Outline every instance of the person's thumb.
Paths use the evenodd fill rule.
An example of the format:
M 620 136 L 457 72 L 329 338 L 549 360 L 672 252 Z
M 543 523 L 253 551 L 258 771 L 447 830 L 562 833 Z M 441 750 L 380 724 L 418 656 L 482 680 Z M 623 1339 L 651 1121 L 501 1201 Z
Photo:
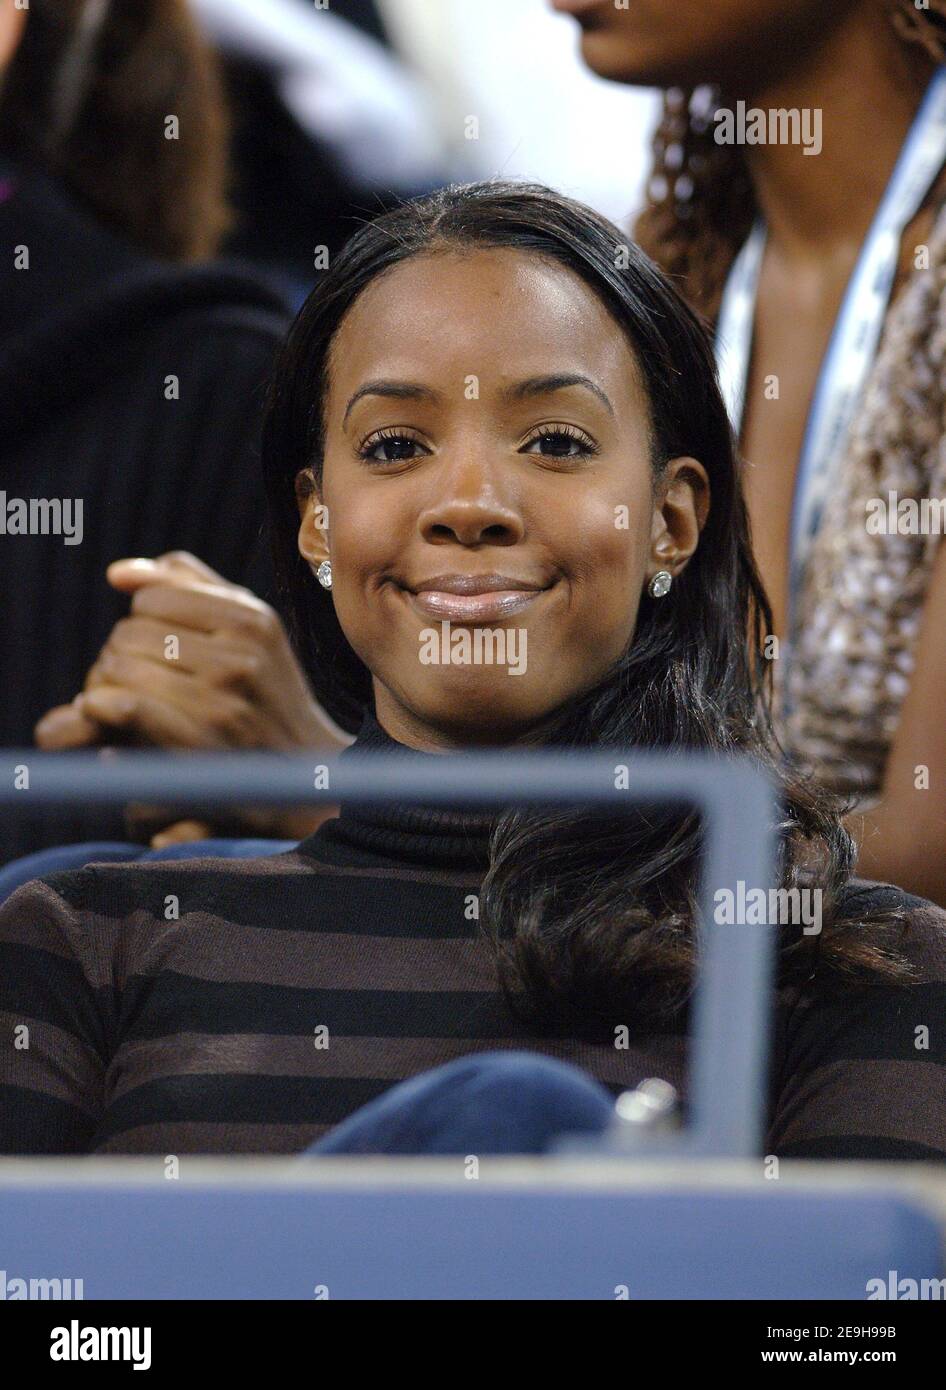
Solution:
M 34 740 L 39 748 L 49 751 L 59 751 L 89 746 L 98 742 L 102 733 L 100 724 L 80 710 L 76 704 L 72 703 L 51 708 L 34 726 Z
M 207 823 L 191 820 L 183 820 L 169 826 L 151 837 L 150 844 L 151 849 L 160 849 L 174 844 L 194 842 L 211 838 L 211 828 Z
M 109 583 L 121 592 L 132 593 L 151 584 L 179 584 L 186 586 L 198 582 L 218 585 L 228 583 L 221 575 L 189 552 L 183 551 L 172 551 L 153 559 L 145 557 L 134 557 L 116 560 L 107 567 L 106 576 Z

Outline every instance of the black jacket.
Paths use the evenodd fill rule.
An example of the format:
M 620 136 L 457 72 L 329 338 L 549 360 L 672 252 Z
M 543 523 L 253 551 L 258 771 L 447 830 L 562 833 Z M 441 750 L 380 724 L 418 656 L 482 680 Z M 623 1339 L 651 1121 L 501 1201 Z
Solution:
M 182 267 L 152 260 L 103 228 L 39 169 L 0 164 L 0 357 L 0 491 L 8 512 L 17 499 L 82 499 L 82 544 L 67 545 L 60 534 L 0 535 L 0 745 L 30 745 L 34 723 L 48 708 L 73 698 L 116 620 L 128 610 L 128 599 L 107 586 L 104 569 L 115 558 L 188 549 L 227 577 L 268 593 L 268 562 L 263 534 L 265 510 L 258 454 L 263 392 L 274 355 L 291 319 L 281 294 L 234 261 Z M 0 819 L 0 862 L 44 845 L 121 834 L 121 818 L 70 814 L 29 818 L 25 815 Z

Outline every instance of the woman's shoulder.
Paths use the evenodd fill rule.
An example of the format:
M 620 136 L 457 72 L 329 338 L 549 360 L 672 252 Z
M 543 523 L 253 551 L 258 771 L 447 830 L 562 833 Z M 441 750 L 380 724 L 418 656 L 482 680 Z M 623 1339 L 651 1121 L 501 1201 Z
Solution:
M 838 914 L 851 924 L 851 930 L 856 930 L 859 919 L 867 926 L 881 918 L 889 921 L 895 934 L 896 947 L 913 969 L 915 979 L 926 978 L 946 981 L 946 911 L 929 900 L 910 893 L 892 884 L 863 879 L 851 879 L 843 891 L 838 901 Z
M 280 853 L 246 857 L 211 856 L 190 858 L 139 859 L 117 863 L 93 862 L 81 868 L 50 873 L 21 885 L 0 905 L 0 922 L 33 921 L 53 917 L 64 923 L 71 919 L 81 923 L 84 931 L 97 922 L 158 914 L 167 920 L 168 898 L 174 899 L 175 910 L 202 911 L 224 916 L 231 912 L 235 921 L 248 921 L 265 911 L 269 897 L 278 897 L 293 879 L 309 879 L 313 862 L 292 848 Z
M 29 280 L 35 303 L 57 315 L 73 300 L 85 312 L 106 312 L 111 304 L 135 306 L 148 300 L 156 310 L 170 312 L 220 306 L 246 310 L 249 322 L 253 313 L 270 314 L 285 328 L 292 316 L 287 292 L 271 275 L 242 258 L 227 255 L 185 262 L 163 259 L 134 244 L 89 213 L 60 180 L 56 180 L 34 163 L 14 165 L 8 181 L 13 191 L 1 204 L 0 223 L 36 253 L 31 259 Z
M 832 972 L 831 981 L 811 982 L 796 995 L 793 1007 L 778 1015 L 772 1116 L 768 1140 L 770 1151 L 788 1157 L 908 1160 L 946 1157 L 946 1035 L 941 1023 L 946 1013 L 946 913 L 939 907 L 889 884 L 857 880 L 850 882 L 840 905 L 853 932 L 861 921 L 867 930 L 884 917 L 890 924 L 889 945 L 909 968 L 898 978 L 845 979 L 842 972 Z
M 846 1055 L 846 1048 L 876 1060 L 902 1055 L 914 1057 L 911 1018 L 918 1028 L 946 1015 L 946 912 L 939 906 L 888 883 L 853 878 L 842 892 L 823 937 L 816 938 L 810 973 L 796 976 L 779 991 L 775 1025 L 789 1066 L 827 1065 Z M 946 1037 L 937 1044 L 946 1063 Z
M 291 306 L 280 284 L 250 264 L 232 257 L 187 263 L 160 260 L 123 240 L 84 212 L 57 183 L 36 167 L 17 170 L 13 194 L 0 205 L 0 228 L 12 243 L 29 248 L 29 274 L 8 274 L 0 302 L 0 339 L 3 343 L 0 398 L 7 436 L 44 424 L 54 410 L 62 410 L 77 399 L 86 404 L 118 377 L 128 393 L 140 385 L 142 366 L 167 347 L 178 363 L 186 347 L 188 370 L 217 378 L 238 395 L 241 383 L 233 383 L 234 370 L 262 380 L 292 320 Z M 194 382 L 188 396 L 201 396 Z

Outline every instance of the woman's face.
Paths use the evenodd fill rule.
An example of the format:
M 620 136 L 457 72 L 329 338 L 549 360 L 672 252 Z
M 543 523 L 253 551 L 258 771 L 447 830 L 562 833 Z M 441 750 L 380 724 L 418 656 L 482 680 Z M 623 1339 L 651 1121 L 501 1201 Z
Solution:
M 642 591 L 659 568 L 678 574 L 695 548 L 706 509 L 705 472 L 692 460 L 672 461 L 655 496 L 649 450 L 647 405 L 636 362 L 623 333 L 593 292 L 566 268 L 531 253 L 495 248 L 415 257 L 383 273 L 361 293 L 336 332 L 330 356 L 322 491 L 303 504 L 300 549 L 314 569 L 326 555 L 331 559 L 335 611 L 349 643 L 372 673 L 378 719 L 391 735 L 410 746 L 432 748 L 540 739 L 542 723 L 566 700 L 594 684 L 631 641 Z
M 667 87 L 716 83 L 740 93 L 757 90 L 798 61 L 853 12 L 868 6 L 881 7 L 885 0 L 767 0 L 761 4 L 756 0 L 624 0 L 620 7 L 615 0 L 548 0 L 552 9 L 573 15 L 581 27 L 581 55 L 588 66 L 600 76 L 637 85 Z

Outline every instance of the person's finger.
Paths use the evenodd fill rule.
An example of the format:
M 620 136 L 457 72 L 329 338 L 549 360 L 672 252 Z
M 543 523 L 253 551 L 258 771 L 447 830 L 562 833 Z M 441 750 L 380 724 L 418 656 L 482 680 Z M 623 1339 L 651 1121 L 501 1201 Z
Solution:
M 34 726 L 34 739 L 38 747 L 48 751 L 58 751 L 88 746 L 99 741 L 102 732 L 101 725 L 84 714 L 74 703 L 53 707 Z
M 158 582 L 163 576 L 163 571 L 153 559 L 142 557 L 135 557 L 115 561 L 108 565 L 106 571 L 106 579 L 111 586 L 123 592 L 133 592 L 144 585 Z
M 157 557 L 158 563 L 166 565 L 173 569 L 192 574 L 196 578 L 215 584 L 227 584 L 229 581 L 192 553 L 184 550 L 172 550 Z
M 273 718 L 255 702 L 234 691 L 214 687 L 186 672 L 172 669 L 172 663 L 158 663 L 133 656 L 106 650 L 98 661 L 99 681 L 87 693 L 103 688 L 109 690 L 116 688 L 136 697 L 143 697 L 180 710 L 193 727 L 204 731 L 204 736 L 198 743 L 185 746 L 226 747 L 282 747 L 285 742 L 284 734 Z M 141 733 L 146 732 L 134 714 L 131 719 Z
M 171 675 L 175 688 L 165 687 L 170 698 L 181 699 L 190 710 L 189 695 L 200 698 L 197 689 L 177 678 L 185 674 L 201 682 L 207 690 L 229 692 L 249 702 L 255 710 L 255 733 L 247 728 L 245 735 L 231 741 L 241 746 L 269 746 L 274 748 L 347 743 L 313 721 L 314 702 L 308 684 L 285 637 L 265 643 L 247 633 L 203 633 L 182 625 L 136 613 L 116 623 L 100 658 L 86 680 L 86 689 L 98 684 L 125 685 L 115 666 L 104 659 L 109 655 L 125 655 L 153 662 L 149 675 L 162 682 Z M 143 674 L 129 683 L 147 689 L 151 679 Z M 168 646 L 171 635 L 175 638 L 173 649 Z
M 173 844 L 193 842 L 211 838 L 211 828 L 207 823 L 194 820 L 181 820 L 167 827 L 163 830 L 153 835 L 150 840 L 150 848 L 159 849 Z
M 284 632 L 274 610 L 247 590 L 216 588 L 195 582 L 191 587 L 184 587 L 162 584 L 141 588 L 135 593 L 132 602 L 132 614 L 153 618 L 170 624 L 168 631 L 174 633 L 176 624 L 207 633 L 227 635 L 256 642 L 265 646 L 275 644 Z
M 168 623 L 139 614 L 120 620 L 112 630 L 106 647 L 111 651 L 151 660 L 170 670 L 202 675 L 213 684 L 240 683 L 251 679 L 258 674 L 263 661 L 262 655 L 235 640 L 216 635 L 212 636 L 177 624 L 177 633 L 168 633 Z M 174 648 L 168 647 L 171 636 L 177 639 Z
M 245 605 L 239 604 L 240 628 L 235 628 L 233 609 L 216 607 L 212 616 L 196 611 L 188 594 L 186 618 L 223 624 L 228 617 L 231 625 L 212 632 L 198 631 L 181 621 L 135 612 L 115 624 L 104 651 L 149 659 L 164 672 L 193 675 L 211 689 L 229 691 L 249 700 L 258 712 L 258 723 L 268 730 L 269 745 L 275 748 L 324 743 L 346 745 L 346 740 L 313 720 L 314 703 L 311 690 L 274 612 L 270 608 L 247 624 Z M 100 661 L 85 685 L 124 683 Z M 255 746 L 258 740 L 240 740 L 244 746 Z M 172 594 L 180 612 L 180 596 Z M 175 637 L 174 647 L 169 647 L 169 638 Z
M 143 587 L 158 583 L 185 584 L 192 582 L 223 586 L 229 583 L 221 575 L 189 552 L 183 551 L 173 551 L 155 558 L 143 557 L 132 557 L 116 560 L 107 567 L 106 578 L 112 586 L 124 592 L 132 593 Z
M 158 746 L 176 748 L 226 748 L 226 741 L 198 722 L 172 702 L 139 692 L 103 685 L 84 692 L 76 699 L 82 713 L 107 727 L 137 734 L 144 741 Z
M 238 727 L 252 719 L 256 712 L 242 696 L 210 686 L 190 673 L 180 670 L 175 663 L 155 661 L 106 648 L 98 661 L 99 678 L 95 684 L 117 687 L 127 691 L 155 697 L 174 704 L 200 724 Z

